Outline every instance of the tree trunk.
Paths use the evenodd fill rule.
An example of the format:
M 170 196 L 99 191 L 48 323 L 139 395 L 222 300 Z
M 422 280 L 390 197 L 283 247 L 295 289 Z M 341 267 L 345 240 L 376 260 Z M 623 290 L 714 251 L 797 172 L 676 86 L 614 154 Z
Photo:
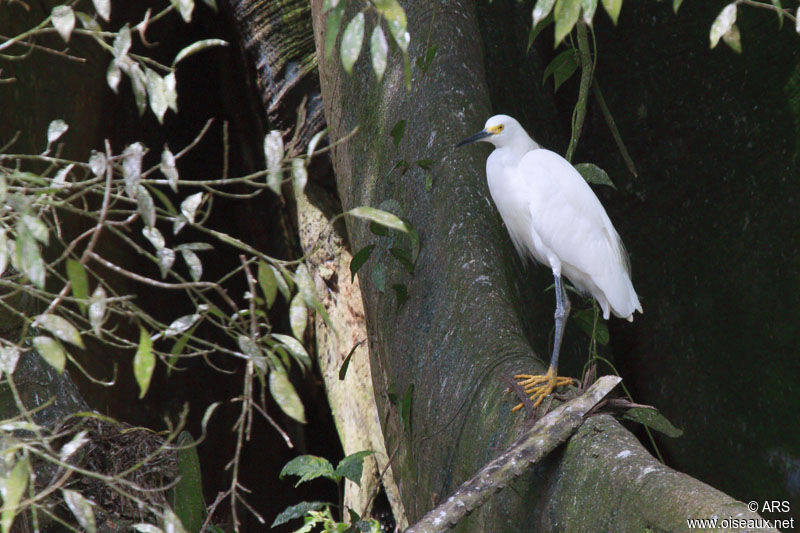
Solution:
M 377 248 L 360 273 L 373 367 L 373 380 L 388 450 L 400 446 L 393 465 L 410 521 L 420 517 L 518 436 L 523 419 L 509 410 L 515 400 L 502 394 L 506 384 L 501 378 L 522 370 L 543 371 L 527 340 L 534 330 L 547 331 L 552 322 L 532 322 L 519 265 L 490 200 L 484 177 L 485 149 L 454 151 L 456 140 L 478 129 L 490 112 L 477 23 L 471 2 L 405 2 L 410 28 L 416 32 L 410 50 L 412 64 L 429 43 L 439 46 L 432 67 L 425 73 L 414 67 L 412 91 L 405 91 L 399 53 L 393 53 L 383 81 L 377 84 L 367 61 L 359 60 L 351 77 L 344 74 L 337 58 L 322 59 L 325 20 L 319 0 L 312 3 L 324 106 L 333 141 L 342 138 L 358 126 L 358 134 L 332 151 L 342 208 L 389 205 L 418 229 L 422 244 L 412 277 L 382 249 L 407 244 L 402 238 L 374 236 L 363 221 L 348 219 L 349 235 L 354 251 L 374 242 Z M 555 458 L 544 474 L 547 484 L 531 471 L 459 525 L 465 531 L 501 531 L 530 530 L 530 524 L 559 529 L 572 522 L 574 509 L 593 509 L 583 520 L 588 530 L 602 530 L 613 518 L 623 531 L 629 529 L 622 503 L 637 498 L 638 485 L 625 482 L 632 473 L 656 487 L 669 482 L 675 488 L 649 500 L 652 529 L 668 529 L 684 518 L 679 506 L 702 500 L 719 515 L 747 515 L 747 509 L 721 493 L 661 465 L 635 444 L 633 437 L 617 422 L 605 416 L 584 429 L 570 443 L 564 458 Z M 564 506 L 568 494 L 551 488 L 569 482 L 579 483 L 578 470 L 595 483 Z M 589 464 L 592 429 L 600 422 L 606 453 Z M 431 190 L 426 190 L 426 171 L 413 163 L 421 159 L 433 159 Z M 390 132 L 399 120 L 406 120 L 405 134 L 395 148 Z M 406 284 L 409 299 L 399 307 L 391 284 Z M 386 286 L 382 292 L 380 278 L 373 273 L 381 263 L 386 269 Z M 393 169 L 401 159 L 412 165 L 406 173 Z M 629 520 L 632 528 L 643 521 L 632 513 Z M 638 459 L 631 464 L 628 450 Z

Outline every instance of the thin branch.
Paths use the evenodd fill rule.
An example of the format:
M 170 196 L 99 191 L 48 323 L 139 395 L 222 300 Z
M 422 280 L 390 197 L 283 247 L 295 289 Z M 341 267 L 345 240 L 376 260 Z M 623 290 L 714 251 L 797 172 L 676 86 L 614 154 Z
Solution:
M 587 28 L 586 23 L 580 22 L 577 24 L 578 46 L 580 57 L 581 75 L 578 99 L 573 116 L 572 132 L 570 142 L 566 154 L 566 159 L 571 162 L 580 137 L 586 113 L 586 109 L 588 104 L 588 94 L 593 73 L 591 52 L 588 41 Z

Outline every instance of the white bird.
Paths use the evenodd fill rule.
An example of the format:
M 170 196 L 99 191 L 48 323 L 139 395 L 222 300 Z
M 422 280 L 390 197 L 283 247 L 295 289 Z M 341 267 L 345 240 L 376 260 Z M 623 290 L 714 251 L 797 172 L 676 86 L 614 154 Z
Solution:
M 506 115 L 497 115 L 488 119 L 483 130 L 461 141 L 456 147 L 478 141 L 488 142 L 496 146 L 486 162 L 486 174 L 491 195 L 517 251 L 524 261 L 530 256 L 540 263 L 551 268 L 555 281 L 556 304 L 554 345 L 550 365 L 545 375 L 515 375 L 536 406 L 557 387 L 570 384 L 573 379 L 557 376 L 558 358 L 565 325 L 571 305 L 562 284 L 562 274 L 581 292 L 591 294 L 600 305 L 605 320 L 611 314 L 632 321 L 634 311 L 643 311 L 632 284 L 627 254 L 620 238 L 600 201 L 578 171 L 563 157 L 536 144 L 516 120 Z

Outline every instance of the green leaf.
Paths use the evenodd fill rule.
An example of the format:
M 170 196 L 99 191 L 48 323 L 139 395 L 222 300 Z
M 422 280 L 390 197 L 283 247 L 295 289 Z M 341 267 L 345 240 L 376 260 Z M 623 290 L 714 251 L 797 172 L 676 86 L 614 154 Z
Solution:
M 575 165 L 575 168 L 588 183 L 595 184 L 606 185 L 616 189 L 616 187 L 611 180 L 607 173 L 600 167 L 592 163 L 580 163 Z
M 179 517 L 168 507 L 164 509 L 164 514 L 163 518 L 164 524 L 164 528 L 165 532 L 170 533 L 187 533 Z
M 315 153 L 315 149 L 321 140 L 328 132 L 328 128 L 326 128 L 314 135 L 309 142 L 307 152 L 307 159 L 311 160 Z
M 135 198 L 137 205 L 137 210 L 147 228 L 154 227 L 156 222 L 156 210 L 154 202 L 148 190 L 143 185 L 137 185 L 136 188 Z
M 64 370 L 67 356 L 65 351 L 61 344 L 56 340 L 52 338 L 44 336 L 37 336 L 33 338 L 34 346 L 43 359 L 60 373 Z
M 169 106 L 167 98 L 167 86 L 164 79 L 157 73 L 151 69 L 145 67 L 145 78 L 150 107 L 160 123 L 163 123 L 163 118 Z
M 272 130 L 265 136 L 263 146 L 268 173 L 267 178 L 267 184 L 271 190 L 280 197 L 281 192 L 282 172 L 281 166 L 283 161 L 284 153 L 284 144 L 282 136 L 280 132 L 276 130 Z
M 205 39 L 193 43 L 181 49 L 175 57 L 172 63 L 173 68 L 178 62 L 188 57 L 208 48 L 220 46 L 228 46 L 228 42 L 221 39 Z
M 273 398 L 284 413 L 288 416 L 302 423 L 306 423 L 304 408 L 302 403 L 293 386 L 289 380 L 285 369 L 282 364 L 275 364 L 271 370 L 269 376 L 269 389 Z M 289 337 L 293 341 L 297 341 Z
M 191 531 L 200 531 L 202 526 L 205 513 L 205 507 L 202 490 L 202 480 L 200 463 L 195 442 L 187 431 L 182 431 L 176 440 L 177 466 L 178 481 L 170 491 L 170 504 L 186 530 Z
M 723 41 L 733 50 L 737 53 L 742 53 L 742 49 L 740 32 L 738 26 L 734 23 L 729 30 L 722 36 Z
M 130 69 L 130 78 L 136 106 L 140 116 L 142 116 L 147 107 L 147 93 L 146 78 L 144 73 L 141 69 L 138 64 L 134 64 Z
M 729 4 L 722 10 L 713 23 L 710 30 L 710 47 L 713 48 L 718 44 L 720 38 L 729 31 L 736 21 L 737 11 L 737 6 L 735 2 Z
M 0 228 L 0 277 L 4 273 L 8 265 L 9 257 L 9 243 L 7 235 L 7 230 L 4 228 Z
M 582 16 L 585 23 L 590 26 L 592 25 L 594 15 L 598 4 L 598 0 L 581 0 Z
M 366 219 L 391 229 L 395 229 L 407 233 L 411 231 L 411 226 L 392 213 L 374 208 L 365 206 L 361 206 L 347 211 L 348 214 L 361 218 Z
M 580 329 L 586 333 L 591 339 L 594 322 L 594 311 L 591 309 L 584 309 L 572 313 L 571 318 L 576 322 Z M 598 343 L 602 345 L 607 345 L 610 339 L 609 331 L 606 323 L 603 319 L 598 319 L 595 329 L 595 338 Z
M 13 374 L 16 368 L 17 363 L 21 354 L 21 352 L 17 346 L 4 346 L 0 348 L 0 377 L 4 374 Z M 340 377 L 342 374 L 340 369 L 340 371 Z
M 199 192 L 189 196 L 182 201 L 180 207 L 181 214 L 186 218 L 189 223 L 194 223 L 197 210 L 203 201 L 204 193 Z
M 637 422 L 645 426 L 662 433 L 672 438 L 682 437 L 683 431 L 677 428 L 671 423 L 655 408 L 643 407 L 635 407 L 630 409 L 624 414 L 623 418 Z
M 172 4 L 178 11 L 183 20 L 187 23 L 191 21 L 192 12 L 194 7 L 194 0 L 169 0 Z
M 363 12 L 358 12 L 345 28 L 340 46 L 340 52 L 342 64 L 344 69 L 348 74 L 351 73 L 355 62 L 360 54 L 363 42 L 364 36 L 365 17 Z
M 308 311 L 302 295 L 298 292 L 292 300 L 290 305 L 289 314 L 290 324 L 294 337 L 300 341 L 304 340 L 302 339 L 307 326 Z
M 18 505 L 25 491 L 31 475 L 29 462 L 27 458 L 23 457 L 17 461 L 15 465 L 4 479 L 0 480 L 0 494 L 3 500 L 0 515 L 0 524 L 2 527 L 2 533 L 7 533 L 10 531 L 16 515 L 18 511 Z
M 96 335 L 100 336 L 101 332 L 101 328 L 106 318 L 107 302 L 107 295 L 102 285 L 98 284 L 89 301 L 88 317 L 93 330 Z
M 771 0 L 771 2 L 776 9 L 776 11 L 779 23 L 779 30 L 782 29 L 783 24 L 784 20 L 784 12 L 782 6 L 781 0 Z M 740 46 L 739 52 L 742 50 Z
M 404 83 L 406 90 L 411 91 L 411 81 L 412 77 L 410 61 L 409 54 L 404 50 L 402 54 L 403 56 L 403 65 Z M 408 36 L 407 31 L 404 35 Z
M 63 341 L 68 342 L 83 349 L 84 347 L 79 331 L 71 322 L 60 316 L 52 314 L 40 315 L 35 319 L 35 324 L 47 330 L 55 336 Z
M 351 274 L 351 282 L 354 281 L 354 277 L 363 265 L 369 258 L 372 252 L 375 247 L 375 244 L 371 244 L 364 247 L 357 252 L 352 258 L 349 266 Z
M 127 54 L 132 44 L 132 40 L 131 31 L 127 22 L 118 32 L 113 43 L 112 53 L 115 58 L 122 58 Z
M 606 11 L 609 15 L 615 25 L 617 24 L 620 11 L 621 10 L 622 0 L 602 0 L 602 3 Z
M 578 20 L 581 9 L 581 0 L 558 0 L 555 6 L 554 12 L 555 28 L 555 45 L 558 45 L 570 32 Z
M 70 282 L 73 297 L 77 299 L 83 313 L 86 309 L 86 301 L 88 298 L 88 277 L 84 266 L 79 262 L 72 259 L 67 259 L 66 266 L 67 276 Z
M 294 158 L 292 161 L 291 171 L 292 169 L 292 182 L 296 194 L 302 194 L 308 181 L 308 175 L 304 160 L 300 158 Z
M 673 0 L 673 9 L 675 13 L 676 14 L 677 14 L 680 7 L 683 1 L 684 0 Z
M 389 229 L 381 225 L 374 222 L 369 223 L 369 229 L 372 234 L 379 236 L 387 236 L 389 233 Z
M 340 461 L 334 473 L 337 475 L 348 479 L 360 486 L 360 482 L 363 468 L 363 461 L 365 457 L 373 454 L 374 452 L 370 450 L 364 450 L 348 455 Z
M 95 9 L 97 13 L 101 18 L 107 22 L 109 21 L 111 10 L 110 0 L 92 0 Z
M 350 351 L 343 362 L 340 368 L 338 377 L 340 381 L 344 380 L 352 357 L 358 347 L 366 341 L 362 340 L 354 344 Z
M 202 263 L 198 255 L 194 253 L 191 249 L 185 248 L 181 248 L 180 251 L 185 262 L 189 270 L 191 278 L 195 281 L 201 280 L 203 270 Z
M 27 214 L 20 217 L 23 224 L 35 239 L 43 244 L 47 244 L 49 240 L 49 232 L 45 223 L 38 218 Z
M 171 357 L 170 357 L 169 361 L 171 365 L 174 365 L 178 358 L 178 357 L 183 351 L 191 339 L 193 334 L 195 330 L 199 324 L 196 324 L 186 332 L 175 342 L 170 350 Z M 169 371 L 172 369 L 168 369 L 168 373 Z
M 551 74 L 554 78 L 554 92 L 556 92 L 562 83 L 571 77 L 578 68 L 577 53 L 575 49 L 570 47 L 557 55 L 546 68 L 543 77 L 543 84 Z
M 99 24 L 92 15 L 79 11 L 75 11 L 76 18 L 81 24 L 83 28 L 92 32 L 101 32 L 102 30 Z
M 537 0 L 532 12 L 532 29 L 534 28 L 549 15 L 552 11 L 555 4 L 556 0 Z
M 139 523 L 141 524 L 134 524 L 131 526 L 134 531 L 138 531 L 140 533 L 164 533 L 164 530 L 151 524 Z
M 533 24 L 529 32 L 528 39 L 526 47 L 526 53 L 529 52 L 532 45 L 536 38 L 541 32 L 543 29 L 551 24 L 553 20 L 552 10 L 544 19 L 543 21 L 537 24 Z
M 415 164 L 424 170 L 429 170 L 433 165 L 433 160 L 429 159 L 422 159 L 415 161 Z
M 379 82 L 381 81 L 387 65 L 388 43 L 382 29 L 379 24 L 376 24 L 371 36 L 370 43 L 373 71 L 374 71 Z
M 427 72 L 438 50 L 438 45 L 432 43 L 426 50 L 425 54 L 417 59 L 416 63 L 418 68 L 423 72 Z
M 301 364 L 304 369 L 310 369 L 312 364 L 311 359 L 300 341 L 287 335 L 274 333 L 271 336 L 282 343 L 293 357 Z
M 796 19 L 795 26 L 795 31 L 800 34 L 800 7 L 799 5 L 795 13 L 795 21 Z
M 268 308 L 271 308 L 276 298 L 278 286 L 278 284 L 275 273 L 272 268 L 265 261 L 260 260 L 258 264 L 258 271 L 257 276 L 259 285 L 264 295 Z
M 288 507 L 277 516 L 270 527 L 273 528 L 286 523 L 292 520 L 305 517 L 311 511 L 322 509 L 330 504 L 318 501 L 310 502 L 305 501 Z
M 61 137 L 70 127 L 61 119 L 57 119 L 50 122 L 47 132 L 47 148 L 49 149 L 50 145 Z
M 317 301 L 314 284 L 307 266 L 306 264 L 301 262 L 298 266 L 295 272 L 294 278 L 299 292 L 302 296 L 308 307 L 316 307 Z
M 279 290 L 288 303 L 290 301 L 291 295 L 291 290 L 289 285 L 291 282 L 291 274 L 281 266 L 280 271 L 275 267 L 270 265 L 270 267 L 275 275 L 276 282 Z
M 240 348 L 248 360 L 252 362 L 254 366 L 262 375 L 266 374 L 268 367 L 267 358 L 262 353 L 260 346 L 252 339 L 244 335 L 239 335 L 237 340 Z M 278 361 L 276 365 L 280 364 Z
M 301 455 L 289 461 L 280 472 L 279 477 L 281 479 L 288 475 L 300 477 L 295 487 L 304 482 L 321 477 L 325 477 L 332 480 L 337 481 L 341 477 L 337 477 L 330 462 L 325 458 L 313 455 Z
M 407 60 L 407 52 L 410 41 L 410 36 L 406 30 L 407 24 L 407 18 L 404 10 L 397 0 L 372 0 L 373 4 L 384 18 L 395 42 L 403 53 L 405 59 Z
M 408 252 L 401 248 L 397 247 L 393 247 L 388 250 L 401 264 L 406 270 L 409 274 L 414 275 L 414 265 L 410 256 Z
M 63 498 L 72 513 L 75 517 L 82 528 L 89 533 L 94 533 L 97 528 L 94 513 L 92 507 L 92 503 L 77 491 L 66 489 L 62 489 Z
M 382 263 L 378 263 L 373 266 L 371 272 L 371 278 L 373 283 L 378 291 L 383 292 L 385 291 L 386 281 L 386 266 Z
M 182 316 L 172 322 L 166 329 L 163 334 L 164 338 L 174 337 L 183 333 L 193 326 L 201 318 L 201 314 L 195 313 L 196 314 Z
M 406 123 L 406 119 L 401 119 L 393 126 L 390 132 L 394 142 L 395 147 L 398 146 L 404 134 Z
M 335 45 L 345 8 L 346 2 L 340 1 L 330 11 L 327 17 L 327 27 L 325 37 L 325 56 L 330 59 Z
M 51 21 L 56 30 L 65 42 L 69 41 L 72 32 L 75 26 L 76 18 L 73 10 L 70 6 L 64 5 L 60 5 L 53 8 L 51 12 Z
M 391 288 L 395 291 L 397 302 L 397 307 L 398 309 L 403 306 L 406 301 L 407 301 L 408 297 L 407 287 L 403 284 L 393 284 Z
M 155 357 L 152 350 L 152 339 L 146 330 L 140 326 L 140 337 L 138 347 L 133 360 L 133 372 L 140 389 L 139 399 L 143 398 L 149 387 L 152 376 L 155 366 Z

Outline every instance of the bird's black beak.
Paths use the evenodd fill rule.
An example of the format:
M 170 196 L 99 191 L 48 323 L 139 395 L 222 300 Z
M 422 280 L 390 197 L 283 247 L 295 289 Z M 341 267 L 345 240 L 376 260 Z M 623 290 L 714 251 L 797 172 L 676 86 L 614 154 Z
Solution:
M 479 132 L 464 139 L 455 145 L 456 147 L 460 147 L 480 140 L 492 135 L 492 133 L 485 130 Z

